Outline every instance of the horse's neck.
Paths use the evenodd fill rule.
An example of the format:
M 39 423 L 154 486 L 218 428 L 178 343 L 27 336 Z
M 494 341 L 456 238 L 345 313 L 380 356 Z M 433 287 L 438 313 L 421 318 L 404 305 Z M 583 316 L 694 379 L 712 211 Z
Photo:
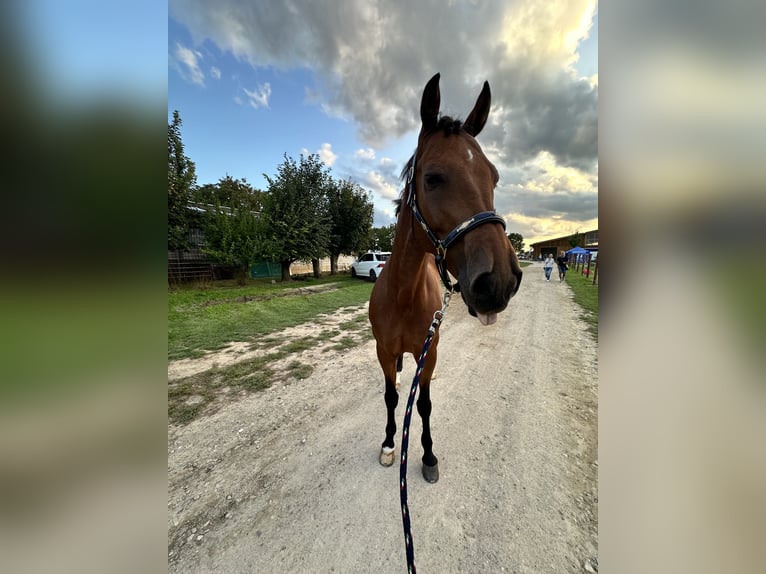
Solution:
M 424 235 L 420 236 L 420 227 L 413 220 L 408 208 L 404 206 L 397 223 L 397 230 L 392 248 L 392 253 L 386 266 L 391 268 L 392 276 L 397 277 L 396 287 L 398 291 L 409 291 L 424 283 L 420 273 L 425 273 L 428 266 L 433 256 L 432 251 Z

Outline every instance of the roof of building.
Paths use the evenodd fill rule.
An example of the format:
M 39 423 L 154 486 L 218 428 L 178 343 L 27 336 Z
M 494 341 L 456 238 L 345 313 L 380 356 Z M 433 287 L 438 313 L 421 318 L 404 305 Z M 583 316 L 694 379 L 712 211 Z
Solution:
M 556 243 L 567 239 L 571 237 L 577 233 L 543 240 L 535 242 L 530 244 L 530 248 L 539 245 L 551 243 Z M 598 233 L 598 228 L 593 230 L 582 232 L 578 234 L 584 236 L 593 233 Z

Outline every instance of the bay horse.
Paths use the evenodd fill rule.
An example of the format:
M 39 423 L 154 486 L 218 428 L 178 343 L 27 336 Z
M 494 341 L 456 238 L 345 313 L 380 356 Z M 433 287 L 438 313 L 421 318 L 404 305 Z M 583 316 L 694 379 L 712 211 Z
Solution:
M 387 421 L 379 461 L 383 466 L 392 466 L 395 457 L 394 436 L 396 432 L 395 411 L 398 401 L 398 385 L 404 353 L 411 353 L 417 359 L 435 312 L 442 308 L 442 282 L 450 293 L 453 289 L 449 273 L 458 280 L 453 290 L 459 291 L 470 313 L 486 326 L 494 323 L 520 285 L 522 273 L 517 257 L 505 232 L 505 221 L 494 212 L 494 190 L 499 178 L 497 170 L 485 155 L 475 138 L 482 130 L 488 118 L 491 98 L 489 85 L 486 81 L 473 109 L 464 122 L 445 116 L 439 117 L 440 100 L 439 73 L 425 85 L 420 107 L 421 125 L 416 150 L 403 169 L 401 177 L 406 180 L 397 208 L 396 231 L 391 255 L 374 286 L 369 303 L 369 318 L 376 341 L 377 357 L 384 374 Z M 438 330 L 434 337 L 421 374 L 417 409 L 422 420 L 423 476 L 429 483 L 439 479 L 438 458 L 433 453 L 429 422 L 431 412 L 430 383 L 437 360 Z

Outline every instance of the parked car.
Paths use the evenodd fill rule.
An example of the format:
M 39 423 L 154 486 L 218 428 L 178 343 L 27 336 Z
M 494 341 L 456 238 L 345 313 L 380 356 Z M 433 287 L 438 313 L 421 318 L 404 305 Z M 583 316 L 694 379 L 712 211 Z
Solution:
M 360 258 L 351 265 L 351 276 L 367 278 L 374 282 L 378 277 L 390 255 L 390 252 L 374 252 L 370 251 L 358 257 Z

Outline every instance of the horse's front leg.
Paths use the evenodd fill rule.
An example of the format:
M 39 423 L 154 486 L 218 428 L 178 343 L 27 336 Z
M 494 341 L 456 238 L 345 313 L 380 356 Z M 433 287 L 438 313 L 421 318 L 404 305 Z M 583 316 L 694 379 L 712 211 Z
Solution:
M 432 407 L 430 396 L 430 385 L 431 379 L 436 363 L 436 349 L 432 347 L 431 351 L 427 357 L 421 377 L 419 395 L 417 402 L 417 409 L 422 421 L 422 429 L 421 442 L 424 452 L 422 459 L 423 464 L 422 471 L 424 477 L 428 482 L 433 483 L 437 482 L 439 478 L 438 460 L 433 451 L 433 443 L 430 431 L 430 418 Z
M 385 431 L 385 438 L 382 444 L 379 459 L 380 464 L 384 466 L 391 466 L 395 458 L 395 444 L 394 439 L 397 429 L 395 416 L 395 412 L 398 402 L 399 397 L 398 390 L 398 381 L 401 362 L 401 356 L 393 359 L 383 356 L 380 350 L 378 350 L 378 358 L 384 372 L 385 382 L 385 392 L 384 396 L 387 412 L 387 421 Z
M 395 446 L 394 439 L 397 429 L 395 417 L 395 410 L 398 403 L 399 396 L 396 388 L 395 379 L 385 378 L 385 392 L 384 396 L 387 412 L 387 421 L 385 431 L 385 438 L 382 444 L 379 460 L 381 465 L 386 466 L 391 466 L 395 458 Z

